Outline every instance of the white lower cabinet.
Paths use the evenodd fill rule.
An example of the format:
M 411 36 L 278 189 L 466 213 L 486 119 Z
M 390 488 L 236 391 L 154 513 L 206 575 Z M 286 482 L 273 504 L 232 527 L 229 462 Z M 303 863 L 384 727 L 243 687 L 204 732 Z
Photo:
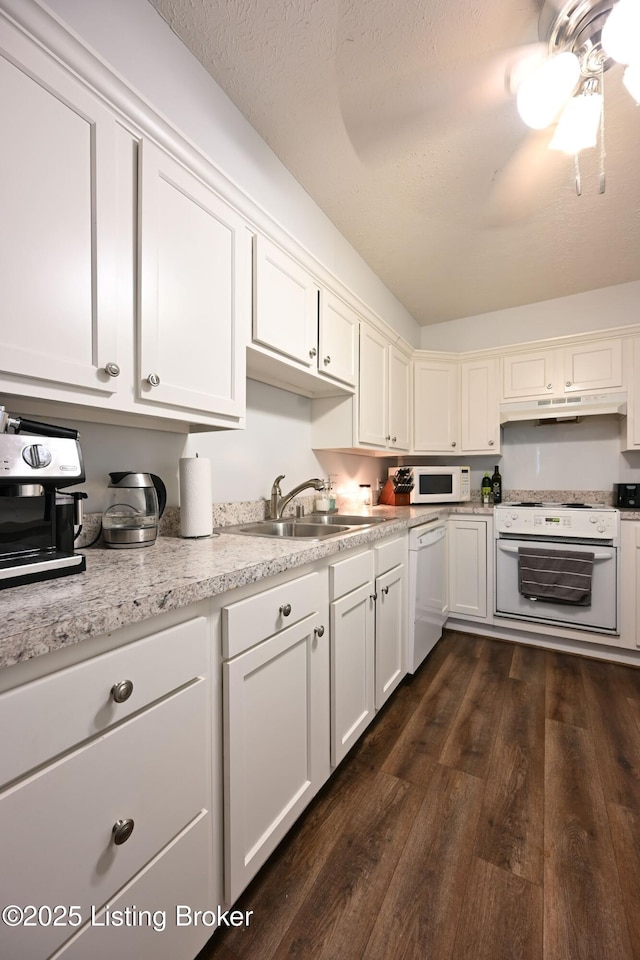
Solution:
M 330 607 L 331 645 L 331 766 L 338 766 L 374 717 L 375 709 L 375 602 L 373 553 L 367 552 L 331 565 L 332 597 Z M 354 588 L 342 593 L 353 582 L 358 583 Z
M 296 820 L 329 774 L 328 718 L 329 696 L 329 643 L 326 569 L 256 595 L 223 609 L 223 649 L 238 651 L 223 663 L 225 794 L 225 892 L 227 902 L 232 904 Z M 276 621 L 268 620 L 271 605 Z
M 408 563 L 408 541 L 405 535 L 382 543 L 374 547 L 376 577 L 375 584 L 376 607 L 375 626 L 375 707 L 380 709 L 406 674 L 407 618 L 407 601 L 406 574 Z
M 331 760 L 334 767 L 343 759 L 405 675 L 406 625 L 406 582 L 407 540 L 404 536 L 386 541 L 370 549 L 330 565 L 331 679 Z
M 492 604 L 490 600 L 492 581 L 492 564 L 489 552 L 493 547 L 491 523 L 490 517 L 451 517 L 448 522 L 449 566 L 449 612 L 452 617 L 487 621 L 492 619 Z
M 45 960 L 74 938 L 63 952 L 70 956 L 100 956 L 105 947 L 93 948 L 94 938 L 100 938 L 98 916 L 119 902 L 126 906 L 145 902 L 157 909 L 194 899 L 193 905 L 216 903 L 220 893 L 215 881 L 213 822 L 210 650 L 207 618 L 200 616 L 159 633 L 157 650 L 152 636 L 1 694 L 0 703 L 9 703 L 22 718 L 19 738 L 26 746 L 26 759 L 20 774 L 14 761 L 5 770 L 10 778 L 0 790 L 0 817 L 11 827 L 0 832 L 0 902 L 44 908 L 34 926 L 0 927 L 0 955 L 15 960 Z M 131 939 L 124 930 L 109 939 L 119 957 L 170 956 L 152 926 L 141 926 Z M 50 697 L 57 683 L 60 714 L 81 718 L 64 725 L 68 736 L 64 745 L 55 734 L 50 739 L 50 753 L 43 764 L 41 731 L 51 726 Z M 212 931 L 185 927 L 170 934 L 177 953 L 193 957 Z M 169 647 L 181 649 L 183 667 L 169 684 L 170 665 L 164 662 Z M 118 722 L 112 706 L 130 700 L 141 708 Z M 39 707 L 32 695 L 34 686 L 47 693 Z M 144 663 L 134 652 L 140 642 L 147 654 Z M 28 722 L 20 704 L 21 697 L 32 711 Z M 92 703 L 93 729 L 84 720 L 89 718 L 88 701 Z M 170 866 L 189 863 L 188 873 Z M 145 682 L 157 671 L 160 681 Z M 94 682 L 101 671 L 102 687 Z M 73 907 L 73 915 L 59 910 Z
M 620 602 L 621 628 L 620 645 L 631 649 L 635 649 L 640 646 L 640 522 L 624 521 L 621 525 L 620 572 Z

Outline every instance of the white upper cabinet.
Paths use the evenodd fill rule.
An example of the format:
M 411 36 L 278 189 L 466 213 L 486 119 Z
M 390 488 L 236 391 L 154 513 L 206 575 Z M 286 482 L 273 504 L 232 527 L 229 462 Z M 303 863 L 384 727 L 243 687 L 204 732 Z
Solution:
M 305 269 L 280 248 L 263 236 L 257 235 L 253 240 L 253 340 L 288 357 L 310 368 L 316 368 L 318 329 L 318 288 L 316 282 Z
M 139 243 L 139 303 L 140 327 L 138 396 L 148 402 L 237 418 L 244 414 L 245 392 L 244 351 L 248 337 L 250 304 L 250 235 L 241 217 L 193 174 L 155 145 L 145 140 L 141 145 Z
M 247 367 L 249 376 L 311 397 L 352 394 L 357 379 L 359 317 L 343 300 L 318 282 L 316 278 L 290 254 L 262 234 L 253 238 L 253 324 Z
M 414 363 L 414 439 L 413 448 L 416 453 L 456 454 L 460 449 L 459 363 L 455 362 L 445 362 L 434 360 L 422 360 Z
M 115 365 L 119 363 L 114 299 L 115 253 L 115 119 L 82 84 L 6 22 L 0 20 L 0 126 L 3 134 L 0 155 L 0 181 L 3 185 L 0 242 L 2 281 L 0 285 L 0 372 L 109 394 L 118 389 Z
M 360 365 L 358 407 L 358 439 L 361 444 L 368 444 L 381 448 L 386 448 L 387 440 L 388 362 L 387 357 L 388 341 L 383 335 L 367 324 L 362 323 L 360 335 Z
M 410 445 L 411 362 L 410 358 L 392 344 L 388 349 L 388 429 L 387 438 L 390 449 L 409 451 Z
M 542 350 L 534 352 L 503 356 L 503 381 L 502 396 L 505 401 L 548 396 L 552 396 L 561 392 L 559 382 L 558 371 L 557 350 Z
M 461 452 L 470 454 L 497 453 L 500 449 L 500 436 L 498 384 L 498 358 L 489 358 L 473 361 L 462 361 L 460 365 L 461 393 Z
M 588 391 L 602 391 L 623 387 L 622 339 L 613 339 L 577 344 L 563 350 L 564 372 L 563 390 L 568 393 L 578 393 Z
M 345 302 L 328 290 L 321 288 L 319 303 L 319 327 L 318 370 L 321 374 L 354 387 L 358 378 L 358 345 L 359 317 Z
M 551 398 L 573 393 L 600 392 L 623 388 L 622 339 L 613 338 L 579 343 L 559 348 L 523 352 L 503 356 L 502 398 L 507 402 L 530 398 Z

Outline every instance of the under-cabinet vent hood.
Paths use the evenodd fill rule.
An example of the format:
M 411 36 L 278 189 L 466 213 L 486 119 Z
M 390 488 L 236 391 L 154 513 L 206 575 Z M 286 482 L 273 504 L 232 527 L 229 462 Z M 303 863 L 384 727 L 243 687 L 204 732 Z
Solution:
M 527 421 L 554 421 L 563 422 L 573 421 L 589 416 L 615 415 L 621 418 L 627 414 L 627 394 L 601 395 L 577 395 L 533 401 L 502 404 L 500 408 L 500 424 Z

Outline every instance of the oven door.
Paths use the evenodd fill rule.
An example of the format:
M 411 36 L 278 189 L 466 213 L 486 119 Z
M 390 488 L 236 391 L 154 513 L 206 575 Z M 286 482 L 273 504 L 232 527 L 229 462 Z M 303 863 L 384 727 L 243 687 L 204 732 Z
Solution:
M 616 547 L 599 543 L 583 543 L 500 538 L 496 540 L 496 564 L 495 573 L 496 595 L 496 615 L 524 619 L 539 623 L 550 623 L 587 630 L 614 633 L 618 633 L 618 552 Z M 594 554 L 591 605 L 580 606 L 550 600 L 530 599 L 520 594 L 518 586 L 518 547 L 530 547 L 538 545 L 547 550 L 586 552 Z

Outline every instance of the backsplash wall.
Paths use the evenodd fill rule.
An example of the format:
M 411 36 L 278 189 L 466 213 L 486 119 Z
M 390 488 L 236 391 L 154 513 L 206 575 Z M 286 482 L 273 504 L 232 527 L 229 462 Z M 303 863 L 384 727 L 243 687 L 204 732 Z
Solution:
M 338 486 L 343 490 L 355 489 L 361 483 L 370 483 L 375 492 L 377 478 L 385 473 L 381 461 L 366 457 L 322 452 L 316 454 L 311 448 L 311 403 L 309 399 L 248 379 L 246 429 L 186 435 L 152 430 L 58 420 L 47 416 L 40 419 L 79 428 L 87 480 L 81 487 L 88 493 L 86 511 L 94 513 L 104 510 L 109 471 L 134 470 L 158 474 L 167 486 L 168 506 L 179 505 L 178 460 L 184 456 L 208 457 L 212 464 L 212 503 L 247 501 L 268 497 L 276 475 L 286 474 L 281 486 L 285 492 L 311 476 L 325 478 L 330 474 L 338 475 Z
M 620 424 L 615 416 L 586 418 L 581 423 L 565 423 L 536 426 L 529 422 L 509 424 L 502 429 L 501 456 L 436 458 L 405 457 L 402 462 L 453 464 L 467 463 L 471 468 L 472 490 L 479 491 L 484 471 L 492 472 L 497 462 L 502 476 L 504 490 L 561 490 L 574 491 L 611 490 L 615 482 L 640 482 L 640 452 L 621 453 Z

